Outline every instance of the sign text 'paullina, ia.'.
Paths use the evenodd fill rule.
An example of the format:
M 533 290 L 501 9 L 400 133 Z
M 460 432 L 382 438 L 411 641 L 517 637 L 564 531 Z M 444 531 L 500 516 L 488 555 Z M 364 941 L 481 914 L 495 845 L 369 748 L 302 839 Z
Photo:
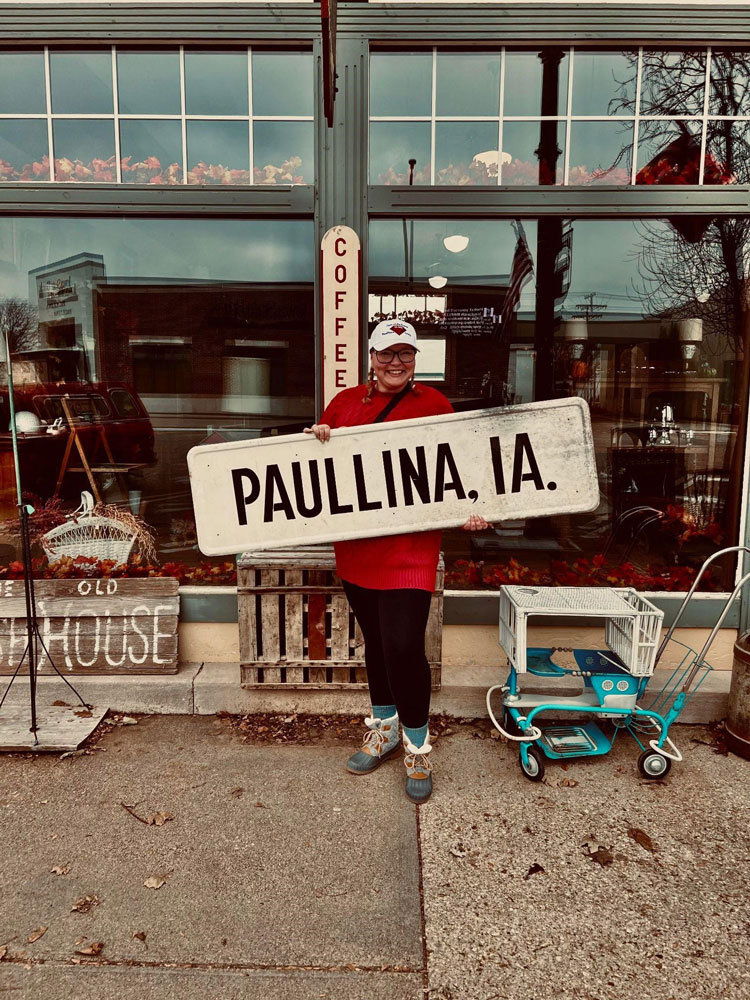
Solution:
M 583 400 L 570 399 L 334 430 L 328 444 L 302 434 L 193 448 L 188 456 L 199 545 L 206 555 L 233 554 L 247 549 L 318 543 L 462 525 L 473 512 L 493 521 L 587 511 L 597 507 L 599 496 L 588 407 Z

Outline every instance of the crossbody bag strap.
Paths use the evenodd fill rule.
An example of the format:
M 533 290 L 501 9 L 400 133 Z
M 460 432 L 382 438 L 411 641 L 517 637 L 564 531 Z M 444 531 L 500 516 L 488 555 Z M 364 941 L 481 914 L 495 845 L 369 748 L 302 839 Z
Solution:
M 398 404 L 412 389 L 411 385 L 407 384 L 402 390 L 393 397 L 390 400 L 374 420 L 373 423 L 378 423 L 384 421 L 386 418 Z

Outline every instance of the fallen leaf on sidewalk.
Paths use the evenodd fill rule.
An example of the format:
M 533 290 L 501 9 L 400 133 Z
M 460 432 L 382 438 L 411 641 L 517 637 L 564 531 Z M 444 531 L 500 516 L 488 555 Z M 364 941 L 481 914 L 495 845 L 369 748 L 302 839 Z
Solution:
M 143 883 L 144 887 L 156 890 L 161 888 L 167 881 L 167 876 L 150 876 Z
M 649 835 L 643 830 L 636 828 L 628 828 L 628 836 L 644 849 L 651 853 L 654 853 L 656 849 L 654 844 Z
M 141 941 L 147 949 L 146 938 L 147 936 L 145 931 L 139 931 L 133 933 L 132 938 Z
M 27 939 L 28 944 L 34 943 L 44 936 L 47 930 L 47 926 L 42 925 L 30 933 Z
M 614 857 L 610 849 L 602 845 L 598 845 L 596 842 L 590 841 L 582 845 L 587 854 L 590 859 L 604 867 L 611 865 L 614 861 Z
M 87 913 L 95 906 L 99 905 L 100 900 L 96 894 L 90 894 L 78 898 L 73 904 L 71 908 L 71 912 Z
M 241 798 L 244 793 L 244 788 L 240 787 L 237 787 L 231 790 L 230 795 L 235 798 Z
M 528 870 L 526 874 L 523 876 L 524 880 L 528 880 L 533 875 L 542 873 L 546 873 L 544 867 L 538 863 L 534 863 Z
M 257 808 L 268 808 L 267 806 L 260 801 L 256 801 L 253 805 Z
M 120 722 L 121 725 L 138 725 L 138 720 L 128 716 L 123 716 Z
M 104 942 L 96 941 L 89 945 L 76 950 L 76 954 L 87 956 L 98 956 L 103 950 L 105 946 Z
M 59 876 L 63 876 L 68 874 L 70 870 L 70 865 L 69 864 L 65 865 L 58 865 L 53 867 L 50 871 L 50 873 Z
M 52 707 L 72 707 L 70 704 L 62 700 L 56 700 L 52 702 Z
M 62 760 L 71 757 L 76 757 L 84 755 L 85 751 L 82 749 L 78 749 L 76 750 L 68 751 L 62 754 L 59 759 Z
M 84 709 L 80 709 L 82 710 L 72 712 L 74 715 L 81 718 L 89 718 L 93 716 L 92 710 Z
M 7 953 L 7 947 L 5 946 L 1 946 L 0 949 L 0 961 L 2 961 L 5 957 Z
M 158 826 L 161 827 L 167 822 L 175 818 L 171 812 L 161 811 L 152 814 L 149 816 L 147 821 L 148 825 Z

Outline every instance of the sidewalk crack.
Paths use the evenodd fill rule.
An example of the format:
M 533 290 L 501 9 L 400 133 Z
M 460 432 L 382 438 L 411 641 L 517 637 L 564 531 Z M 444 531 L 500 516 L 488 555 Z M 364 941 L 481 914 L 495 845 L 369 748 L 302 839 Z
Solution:
M 196 680 L 201 673 L 205 665 L 205 662 L 201 662 L 199 667 L 192 679 L 191 686 L 191 714 L 194 715 L 196 714 L 195 702 L 195 684 Z

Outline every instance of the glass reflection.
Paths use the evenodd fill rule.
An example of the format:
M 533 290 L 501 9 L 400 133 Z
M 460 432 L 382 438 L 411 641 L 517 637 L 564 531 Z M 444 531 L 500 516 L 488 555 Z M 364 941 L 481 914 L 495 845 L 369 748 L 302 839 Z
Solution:
M 117 50 L 118 106 L 120 114 L 159 115 L 179 115 L 181 111 L 180 82 L 180 60 L 179 51 L 137 51 Z
M 47 124 L 45 120 L 4 119 L 0 121 L 0 181 L 19 181 L 31 183 L 49 180 L 49 166 Z
M 711 86 L 709 98 L 709 114 L 726 116 L 750 115 L 750 53 L 745 51 L 713 50 L 711 56 Z
M 311 221 L 163 220 L 4 217 L 0 222 L 4 280 L 0 314 L 16 316 L 10 342 L 16 367 L 16 404 L 39 419 L 40 431 L 22 436 L 20 456 L 23 481 L 45 523 L 42 532 L 62 521 L 79 505 L 81 490 L 95 490 L 85 474 L 69 469 L 56 486 L 63 455 L 74 425 L 92 467 L 100 464 L 100 429 L 122 470 L 118 477 L 95 471 L 94 486 L 104 501 L 138 515 L 155 534 L 156 560 L 132 553 L 126 575 L 163 574 L 187 583 L 234 583 L 234 561 L 206 561 L 197 549 L 186 457 L 191 446 L 207 441 L 233 441 L 301 430 L 314 416 L 315 369 L 313 272 L 315 253 Z M 0 567 L 4 573 L 17 554 L 12 476 L 3 475 L 0 494 Z M 0 372 L 0 461 L 5 472 L 12 469 L 7 383 Z M 33 552 L 46 574 L 66 576 L 77 574 L 71 557 L 51 570 L 40 547 Z M 94 574 L 96 554 L 84 548 L 80 553 Z M 67 393 L 74 423 L 66 419 L 60 398 Z
M 641 96 L 641 115 L 681 115 L 702 114 L 704 105 L 706 58 L 705 51 L 668 51 L 644 50 L 642 61 Z
M 0 50 L 0 114 L 46 114 L 45 72 L 43 51 L 39 50 L 28 51 Z
M 563 179 L 563 152 L 565 137 L 565 122 L 505 122 L 503 126 L 503 140 L 501 184 L 513 186 L 561 184 Z
M 54 166 L 54 180 L 60 182 L 103 182 L 114 183 L 116 179 L 114 124 L 112 120 L 68 119 L 58 119 L 53 122 Z
M 445 123 L 436 123 L 435 156 L 436 184 L 478 185 L 497 184 L 498 164 L 498 127 L 496 123 L 475 122 Z
M 479 117 L 499 115 L 500 74 L 501 53 L 450 53 L 438 52 L 436 59 L 436 116 L 441 117 Z
M 411 181 L 415 184 L 429 184 L 431 179 L 430 164 L 430 123 L 410 123 L 374 122 L 370 126 L 370 183 L 380 185 L 408 185 Z M 416 163 L 411 173 L 409 159 L 414 159 Z
M 182 135 L 180 121 L 130 120 L 120 121 L 121 174 L 123 183 L 178 184 L 182 182 Z
M 249 127 L 247 122 L 207 121 L 187 121 L 188 184 L 251 184 L 249 166 Z
M 567 50 L 559 49 L 547 49 L 536 52 L 505 51 L 505 88 L 503 114 L 507 116 L 535 116 L 562 115 L 566 114 L 568 87 L 569 57 Z
M 717 120 L 708 122 L 707 150 L 704 169 L 704 184 L 750 183 L 750 121 Z
M 190 50 L 185 52 L 185 91 L 186 113 L 190 115 L 248 115 L 248 56 L 246 51 L 237 52 L 225 51 L 202 51 Z
M 636 183 L 652 185 L 675 184 L 697 184 L 699 179 L 701 148 L 701 124 L 697 122 L 656 120 L 641 122 L 638 141 Z
M 567 585 L 628 585 L 643 590 L 686 591 L 706 555 L 737 538 L 741 508 L 743 455 L 737 432 L 747 413 L 747 391 L 742 366 L 750 335 L 744 299 L 736 290 L 745 287 L 750 269 L 750 221 L 740 218 L 707 220 L 698 243 L 675 220 L 585 221 L 545 218 L 516 228 L 504 221 L 372 220 L 370 228 L 370 325 L 386 315 L 407 315 L 438 353 L 426 375 L 460 410 L 576 395 L 589 402 L 602 500 L 595 514 L 498 525 L 492 534 L 467 538 L 462 531 L 444 533 L 448 587 L 496 589 L 503 582 Z M 533 275 L 514 299 L 514 256 L 523 237 L 533 264 Z M 644 504 L 662 515 L 644 526 L 635 518 L 630 531 L 622 531 L 622 516 Z M 713 569 L 705 589 L 732 588 L 732 566 Z M 444 240 L 457 232 L 469 240 L 461 254 L 447 253 Z M 446 279 L 438 292 L 429 284 L 435 273 Z
M 313 182 L 314 171 L 313 158 L 313 124 L 305 122 L 288 122 L 256 121 L 253 126 L 254 144 L 254 160 L 253 183 L 260 184 L 309 184 Z
M 370 116 L 375 117 L 397 117 L 430 116 L 432 104 L 432 70 L 433 58 L 431 52 L 415 52 L 401 53 L 373 52 L 370 56 Z
M 635 107 L 635 72 L 637 68 L 637 53 L 630 55 L 624 53 L 591 51 L 576 48 L 573 65 L 572 114 L 578 116 L 633 114 Z
M 252 98 L 254 115 L 312 116 L 314 88 L 312 55 L 308 53 L 265 53 L 261 51 L 252 51 Z
M 575 122 L 571 123 L 571 136 L 568 181 L 569 185 L 626 185 L 631 183 L 633 135 L 633 125 L 629 122 Z
M 49 58 L 52 113 L 57 114 L 113 114 L 112 77 L 112 56 L 110 50 L 98 51 L 51 51 Z

